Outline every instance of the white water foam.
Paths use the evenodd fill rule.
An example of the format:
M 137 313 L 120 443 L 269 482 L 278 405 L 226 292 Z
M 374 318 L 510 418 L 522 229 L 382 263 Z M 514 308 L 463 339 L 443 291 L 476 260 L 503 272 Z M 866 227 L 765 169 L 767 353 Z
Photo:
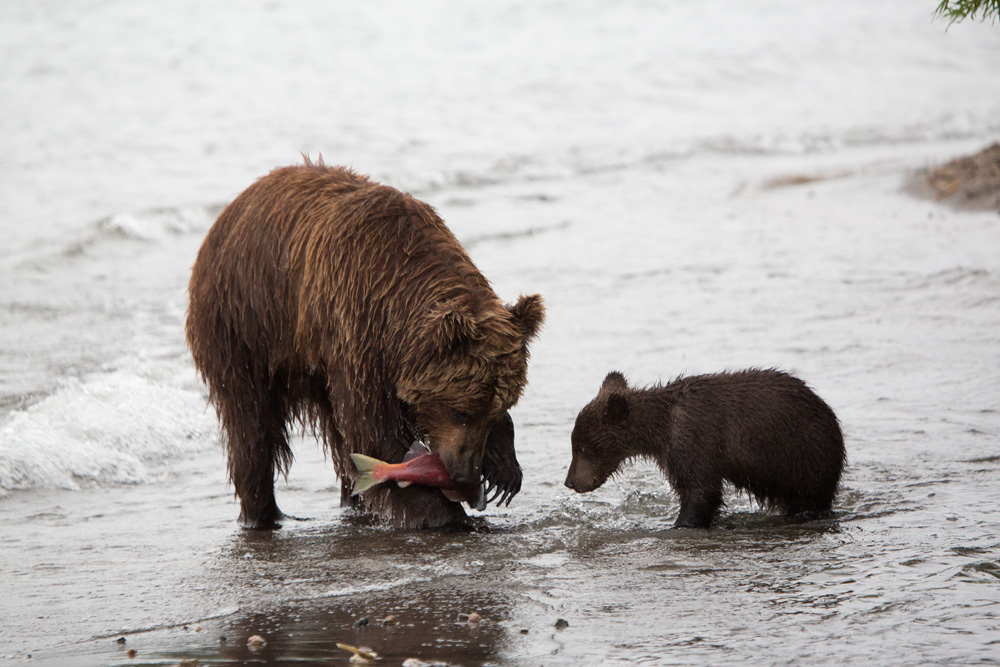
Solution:
M 100 236 L 108 235 L 125 239 L 144 241 L 162 241 L 171 237 L 198 232 L 202 233 L 206 232 L 212 221 L 211 211 L 207 207 L 169 208 L 149 210 L 134 214 L 128 213 L 119 213 L 98 221 L 97 226 Z
M 126 359 L 117 363 L 113 369 L 63 381 L 60 388 L 45 399 L 25 409 L 11 413 L 0 427 L 0 496 L 19 490 L 52 488 L 77 489 L 98 485 L 143 483 L 156 479 L 162 474 L 164 462 L 177 455 L 203 450 L 217 440 L 217 422 L 194 378 L 183 379 L 191 371 L 168 361 L 149 361 Z

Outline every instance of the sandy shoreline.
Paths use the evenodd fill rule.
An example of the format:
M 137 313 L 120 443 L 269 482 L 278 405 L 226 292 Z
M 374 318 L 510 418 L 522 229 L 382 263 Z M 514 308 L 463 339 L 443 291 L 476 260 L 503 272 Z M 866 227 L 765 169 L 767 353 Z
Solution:
M 960 211 L 994 211 L 1000 213 L 1000 143 L 994 143 L 973 154 L 956 157 L 938 166 L 922 168 L 912 172 L 906 179 L 905 190 L 917 197 L 932 200 Z

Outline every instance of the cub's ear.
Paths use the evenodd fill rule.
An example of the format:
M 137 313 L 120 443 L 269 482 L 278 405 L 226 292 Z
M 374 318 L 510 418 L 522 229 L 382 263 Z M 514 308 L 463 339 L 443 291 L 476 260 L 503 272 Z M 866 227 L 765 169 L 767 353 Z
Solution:
M 536 337 L 545 319 L 545 308 L 543 300 L 539 294 L 533 295 L 521 295 L 515 305 L 508 307 L 511 313 L 523 328 L 525 341 L 531 340 Z
M 623 374 L 617 371 L 613 371 L 608 373 L 602 384 L 600 392 L 615 391 L 622 393 L 627 392 L 629 388 L 626 379 Z
M 433 307 L 428 315 L 425 325 L 428 338 L 441 350 L 450 352 L 467 347 L 479 338 L 480 332 L 476 321 L 456 304 L 452 302 L 446 302 Z
M 611 393 L 608 397 L 603 416 L 603 420 L 606 425 L 617 426 L 626 420 L 629 414 L 630 410 L 629 400 L 626 395 L 619 393 Z

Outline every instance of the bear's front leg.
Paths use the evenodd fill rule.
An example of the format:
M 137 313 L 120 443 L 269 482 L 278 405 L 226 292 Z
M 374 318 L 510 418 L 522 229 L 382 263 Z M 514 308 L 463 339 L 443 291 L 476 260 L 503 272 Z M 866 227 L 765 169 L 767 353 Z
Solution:
M 414 485 L 401 488 L 391 481 L 364 492 L 361 497 L 367 510 L 391 521 L 393 525 L 399 528 L 439 528 L 453 526 L 459 527 L 469 525 L 469 518 L 460 503 L 448 500 L 438 488 Z
M 672 528 L 709 528 L 722 502 L 722 487 L 721 482 L 716 487 L 678 490 L 681 503 L 680 511 Z
M 521 488 L 523 473 L 517 460 L 514 445 L 514 426 L 509 412 L 505 412 L 492 427 L 487 439 L 483 462 L 483 475 L 486 482 L 487 503 L 499 498 L 497 505 L 508 504 Z

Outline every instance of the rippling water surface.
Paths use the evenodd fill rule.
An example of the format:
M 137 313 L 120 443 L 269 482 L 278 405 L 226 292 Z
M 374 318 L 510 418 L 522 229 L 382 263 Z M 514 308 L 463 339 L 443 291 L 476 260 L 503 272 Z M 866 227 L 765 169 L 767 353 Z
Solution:
M 370 646 L 392 665 L 411 657 L 462 665 L 718 664 L 986 664 L 1000 662 L 1000 219 L 917 199 L 902 190 L 911 172 L 978 149 L 1000 137 L 1000 42 L 996 25 L 933 23 L 928 8 L 901 1 L 845 2 L 827 10 L 807 3 L 507 3 L 273 4 L 33 3 L 0 8 L 0 232 L 0 586 L 0 660 L 48 665 L 280 662 L 347 664 L 337 642 Z M 548 323 L 532 353 L 528 391 L 513 413 L 526 484 L 509 509 L 488 508 L 479 532 L 392 531 L 338 509 L 339 483 L 313 438 L 302 437 L 278 503 L 298 520 L 273 533 L 240 532 L 213 416 L 184 346 L 185 286 L 196 249 L 222 204 L 268 169 L 297 161 L 300 150 L 345 164 L 415 193 L 438 208 L 503 299 L 540 291 L 548 304 Z M 678 502 L 656 468 L 638 463 L 595 493 L 577 496 L 563 487 L 573 419 L 613 368 L 641 385 L 686 374 L 749 366 L 782 367 L 806 379 L 842 418 L 850 461 L 832 519 L 792 524 L 731 493 L 717 529 L 673 531 Z M 257 633 L 268 643 L 253 651 L 246 640 Z

